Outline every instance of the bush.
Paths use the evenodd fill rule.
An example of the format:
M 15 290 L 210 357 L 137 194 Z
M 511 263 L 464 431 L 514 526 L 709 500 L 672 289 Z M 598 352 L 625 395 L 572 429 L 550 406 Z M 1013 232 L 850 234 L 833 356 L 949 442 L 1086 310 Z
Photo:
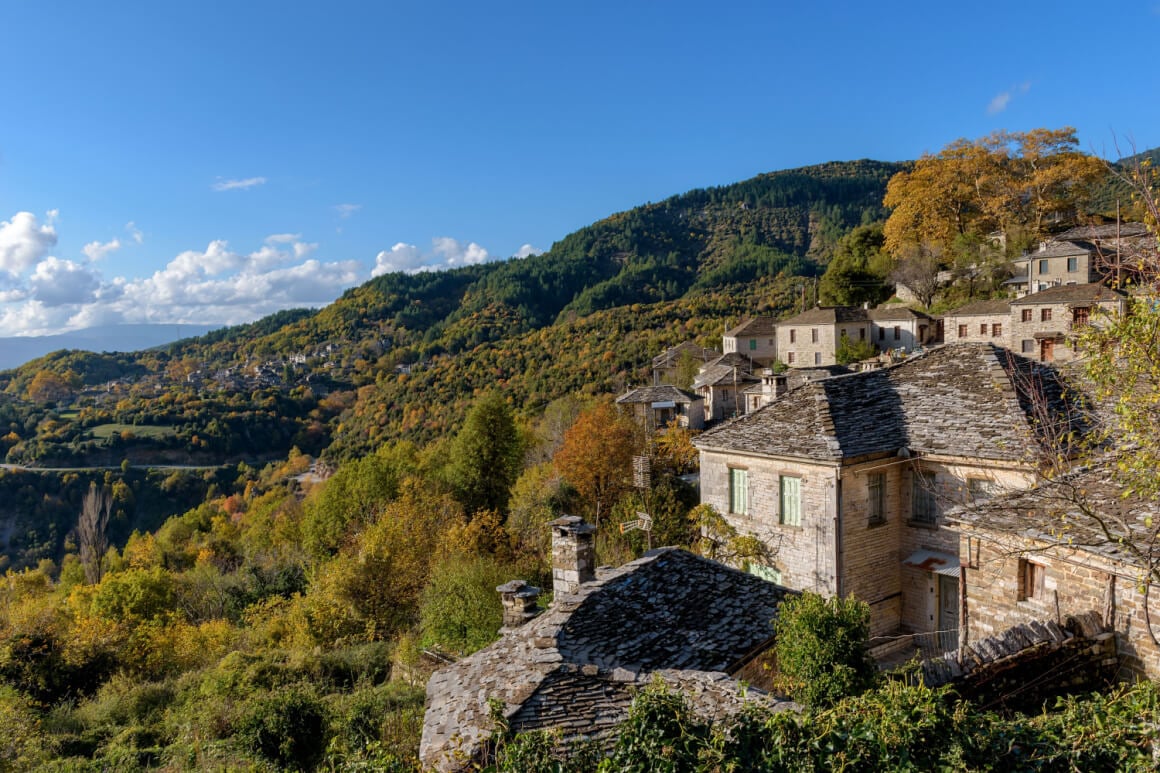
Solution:
M 249 751 L 281 767 L 302 770 L 312 769 L 321 759 L 326 747 L 327 714 L 321 701 L 311 692 L 298 688 L 294 688 L 258 699 L 245 712 L 238 726 L 237 735 Z
M 828 707 L 844 697 L 858 694 L 873 686 L 877 678 L 877 670 L 867 651 L 870 611 L 868 605 L 851 597 L 826 599 L 814 593 L 805 592 L 782 603 L 775 624 L 777 661 L 786 689 L 794 699 L 812 707 Z

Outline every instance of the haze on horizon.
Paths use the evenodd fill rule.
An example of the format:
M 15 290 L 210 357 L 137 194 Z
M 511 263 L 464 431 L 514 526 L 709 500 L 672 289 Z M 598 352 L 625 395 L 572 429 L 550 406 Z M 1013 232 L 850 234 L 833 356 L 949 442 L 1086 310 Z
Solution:
M 18 4 L 5 10 L 5 26 L 17 31 L 0 51 L 0 70 L 7 75 L 7 120 L 0 121 L 0 336 L 53 334 L 97 325 L 128 323 L 236 324 L 285 308 L 325 305 L 347 289 L 383 272 L 429 270 L 534 254 L 570 232 L 609 214 L 693 188 L 725 184 L 768 171 L 850 158 L 905 159 L 998 129 L 1075 126 L 1086 149 L 1106 157 L 1159 145 L 1155 68 L 1147 41 L 1160 29 L 1160 5 L 1122 2 L 1105 3 L 1094 23 L 1089 4 L 1032 2 L 995 13 L 906 2 L 851 8 L 831 2 L 790 9 L 754 1 L 711 9 L 695 3 L 590 3 L 574 8 L 524 2 L 497 9 L 466 2 L 404 8 L 369 2 L 158 5 L 134 0 L 106 6 Z

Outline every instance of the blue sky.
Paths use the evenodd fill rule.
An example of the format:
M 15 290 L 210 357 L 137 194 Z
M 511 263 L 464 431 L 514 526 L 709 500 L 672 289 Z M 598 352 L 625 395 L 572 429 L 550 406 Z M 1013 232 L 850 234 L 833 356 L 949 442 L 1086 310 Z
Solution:
M 1160 87 L 1151 44 L 1160 30 L 1160 3 L 934 3 L 633 2 L 531 3 L 243 2 L 9 2 L 0 8 L 0 83 L 0 335 L 40 334 L 111 322 L 238 323 L 287 307 L 324 304 L 378 271 L 457 265 L 543 250 L 565 234 L 608 214 L 692 188 L 730 183 L 763 172 L 831 160 L 913 158 L 960 137 L 977 137 L 996 129 L 1076 126 L 1085 149 L 1115 158 L 1114 139 L 1132 138 L 1140 149 L 1160 145 Z

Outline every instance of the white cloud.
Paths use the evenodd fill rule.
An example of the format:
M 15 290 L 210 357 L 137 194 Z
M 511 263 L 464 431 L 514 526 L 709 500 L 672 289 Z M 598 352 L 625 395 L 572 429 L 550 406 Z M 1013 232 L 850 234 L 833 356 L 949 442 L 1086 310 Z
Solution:
M 1020 84 L 995 96 L 988 105 L 987 110 L 987 114 L 994 115 L 1003 112 L 1009 105 L 1016 96 L 1020 96 L 1027 93 L 1031 87 L 1031 83 L 1028 81 Z
M 93 262 L 101 260 L 109 254 L 121 248 L 122 244 L 115 238 L 109 242 L 103 244 L 98 241 L 94 241 L 87 244 L 82 248 L 82 252 Z
M 95 299 L 95 294 L 101 284 L 99 276 L 81 265 L 69 260 L 62 260 L 51 256 L 38 263 L 28 282 L 32 298 L 48 307 L 87 303 Z
M 144 240 L 144 233 L 137 227 L 132 220 L 125 225 L 125 231 L 129 234 L 136 244 L 142 244 Z
M 526 243 L 519 248 L 513 257 L 521 259 L 542 254 L 544 251 Z
M 346 203 L 342 204 L 336 205 L 333 208 L 338 214 L 340 218 L 347 219 L 362 208 L 361 204 Z
M 267 182 L 267 178 L 259 176 L 250 178 L 238 179 L 220 179 L 211 186 L 214 191 L 243 190 L 262 185 Z
M 27 211 L 18 212 L 8 221 L 0 221 L 0 271 L 4 271 L 13 276 L 19 275 L 34 265 L 42 258 L 46 256 L 51 248 L 57 244 L 57 237 L 54 222 L 58 214 L 58 210 L 50 210 L 46 215 L 46 221 L 43 225 L 39 224 L 35 215 Z
M 389 249 L 381 251 L 376 255 L 375 264 L 371 274 L 374 277 L 393 272 L 417 273 L 423 271 L 432 271 L 488 262 L 492 257 L 487 250 L 477 243 L 473 242 L 464 243 L 450 237 L 437 237 L 432 240 L 432 248 L 425 252 L 415 245 L 399 242 Z
M 281 234 L 273 234 L 266 237 L 265 242 L 268 244 L 281 244 L 292 243 L 301 239 L 301 234 L 283 233 Z

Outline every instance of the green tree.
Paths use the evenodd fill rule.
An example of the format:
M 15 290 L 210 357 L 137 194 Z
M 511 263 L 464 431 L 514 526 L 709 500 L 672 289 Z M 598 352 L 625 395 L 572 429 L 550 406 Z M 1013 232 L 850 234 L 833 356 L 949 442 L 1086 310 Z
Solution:
M 836 596 L 826 599 L 816 593 L 804 592 L 799 596 L 790 598 L 781 604 L 775 624 L 777 663 L 792 698 L 813 707 L 828 707 L 845 697 L 858 694 L 873 686 L 877 678 L 877 668 L 868 653 L 870 610 L 867 604 L 852 597 L 844 599 Z
M 425 646 L 436 646 L 460 656 L 470 654 L 495 640 L 502 622 L 502 606 L 495 588 L 514 578 L 513 570 L 486 556 L 462 557 L 441 563 L 433 569 L 430 581 L 423 592 L 419 609 L 421 642 Z
M 876 346 L 868 340 L 851 341 L 847 335 L 842 335 L 835 351 L 835 357 L 838 364 L 844 365 L 872 358 L 878 353 Z
M 469 412 L 451 447 L 449 477 L 458 498 L 469 514 L 480 510 L 491 509 L 506 513 L 512 486 L 519 474 L 522 464 L 523 442 L 515 423 L 511 409 L 500 393 L 492 392 L 478 399 Z
M 886 282 L 889 269 L 889 258 L 883 251 L 885 237 L 881 222 L 857 227 L 839 241 L 832 258 L 820 281 L 819 288 L 820 299 L 823 304 L 853 306 L 865 303 L 877 304 L 889 296 L 889 290 Z

